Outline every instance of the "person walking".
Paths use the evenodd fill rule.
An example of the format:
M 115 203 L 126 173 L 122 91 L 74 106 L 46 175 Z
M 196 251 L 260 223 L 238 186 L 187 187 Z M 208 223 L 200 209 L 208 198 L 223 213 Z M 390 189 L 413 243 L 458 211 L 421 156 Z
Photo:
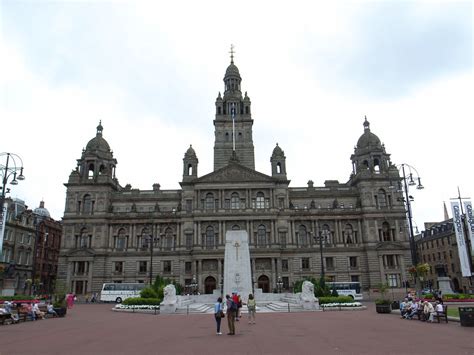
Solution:
M 67 304 L 67 308 L 70 309 L 73 307 L 74 303 L 74 295 L 72 293 L 68 293 L 70 294 L 67 294 L 66 299 Z
M 222 299 L 220 296 L 217 300 L 217 301 L 215 304 L 215 310 L 214 315 L 216 323 L 217 329 L 217 335 L 222 335 L 222 333 L 220 330 L 221 325 L 221 321 L 224 316 L 224 313 L 222 307 Z
M 227 294 L 226 297 L 226 312 L 228 324 L 229 331 L 228 335 L 235 335 L 235 318 L 236 314 L 237 306 L 231 297 Z
M 248 312 L 248 323 L 251 324 L 256 324 L 255 320 L 256 308 L 256 302 L 254 297 L 253 294 L 249 294 L 247 302 Z

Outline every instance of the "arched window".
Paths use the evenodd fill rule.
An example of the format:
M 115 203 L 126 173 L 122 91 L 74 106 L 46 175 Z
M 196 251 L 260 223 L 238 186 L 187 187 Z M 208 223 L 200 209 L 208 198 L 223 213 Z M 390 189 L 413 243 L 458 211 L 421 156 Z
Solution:
M 264 225 L 260 225 L 257 230 L 257 243 L 258 247 L 264 247 L 267 245 L 266 230 L 265 226 Z
M 137 236 L 137 246 L 143 248 L 148 248 L 150 245 L 151 239 L 152 234 L 149 228 L 146 227 L 142 229 L 141 234 Z
M 381 241 L 391 241 L 391 233 L 390 226 L 388 222 L 383 222 L 382 226 L 381 235 Z
M 323 238 L 323 242 L 326 243 L 330 244 L 331 242 L 331 233 L 332 235 L 330 228 L 328 224 L 324 224 L 322 227 L 321 237 Z
M 94 175 L 94 164 L 89 164 L 88 169 L 88 179 L 93 179 Z
M 241 229 L 239 225 L 233 225 L 231 229 L 234 230 L 240 230 Z
M 221 107 L 218 107 L 217 110 L 218 115 L 221 115 L 222 110 Z
M 231 194 L 231 209 L 239 209 L 240 205 L 240 201 L 239 194 L 235 192 Z
M 209 249 L 213 249 L 215 246 L 215 236 L 214 229 L 212 226 L 208 226 L 206 230 L 205 245 L 206 248 Z
M 82 248 L 86 248 L 90 247 L 89 242 L 89 234 L 87 228 L 82 228 L 80 232 L 80 242 L 79 247 Z
M 247 116 L 250 112 L 249 106 L 245 106 L 245 114 L 247 114 Z
M 362 164 L 362 168 L 364 169 L 368 169 L 369 168 L 369 164 L 367 160 L 364 160 Z
M 279 174 L 281 173 L 281 164 L 279 161 L 276 165 L 276 173 Z
M 116 240 L 116 248 L 120 250 L 124 250 L 126 247 L 126 236 L 125 231 L 123 228 L 119 230 Z
M 302 225 L 300 225 L 298 231 L 299 240 L 300 246 L 307 246 L 308 244 L 308 239 L 307 230 L 306 226 Z
M 172 250 L 173 248 L 174 241 L 173 232 L 171 228 L 167 228 L 165 231 L 165 249 L 168 250 Z
M 380 164 L 379 159 L 374 159 L 374 172 L 377 174 L 381 173 L 380 172 Z
M 83 210 L 84 214 L 91 214 L 92 212 L 92 200 L 90 195 L 86 194 L 83 199 Z
M 206 194 L 205 203 L 205 209 L 208 210 L 213 210 L 214 208 L 214 195 L 212 193 L 208 193 Z
M 104 165 L 101 165 L 99 169 L 99 175 L 103 175 L 106 171 L 106 169 Z
M 351 244 L 356 243 L 354 233 L 353 228 L 351 224 L 346 224 L 344 232 L 345 243 L 347 244 Z
M 384 189 L 379 189 L 377 195 L 378 207 L 384 208 L 382 207 L 387 207 L 387 195 Z
M 265 207 L 265 197 L 263 193 L 264 192 L 258 192 L 256 196 L 256 201 L 255 208 L 260 209 L 264 209 Z
M 192 164 L 188 164 L 188 173 L 187 171 L 188 176 L 191 176 L 193 173 L 193 168 Z

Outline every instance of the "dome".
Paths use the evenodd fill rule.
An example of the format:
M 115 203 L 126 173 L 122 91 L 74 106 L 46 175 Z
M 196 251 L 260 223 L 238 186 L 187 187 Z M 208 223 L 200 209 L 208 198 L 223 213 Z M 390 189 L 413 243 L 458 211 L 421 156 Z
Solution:
M 279 147 L 278 143 L 277 142 L 276 146 L 273 151 L 272 156 L 283 156 L 284 154 L 283 150 Z
M 37 208 L 33 210 L 34 214 L 35 214 L 39 216 L 50 218 L 50 214 L 48 210 L 44 207 L 44 201 L 41 201 L 40 203 L 40 207 Z
M 186 152 L 185 155 L 188 156 L 196 156 L 196 152 L 195 151 L 192 147 L 192 145 L 190 145 L 190 146 Z
M 373 134 L 370 130 L 370 124 L 367 120 L 367 118 L 366 117 L 363 126 L 364 124 L 364 132 L 362 136 L 359 139 L 357 143 L 357 148 L 361 148 L 374 147 L 380 148 L 382 147 L 381 142 L 377 135 Z
M 232 62 L 228 67 L 226 70 L 225 77 L 232 76 L 236 76 L 240 78 L 240 74 L 238 69 L 236 65 Z
M 110 151 L 110 147 L 108 143 L 102 136 L 103 126 L 102 128 L 101 121 L 97 127 L 97 130 L 96 137 L 95 137 L 89 141 L 86 147 L 86 150 L 89 151 L 101 150 L 102 151 Z

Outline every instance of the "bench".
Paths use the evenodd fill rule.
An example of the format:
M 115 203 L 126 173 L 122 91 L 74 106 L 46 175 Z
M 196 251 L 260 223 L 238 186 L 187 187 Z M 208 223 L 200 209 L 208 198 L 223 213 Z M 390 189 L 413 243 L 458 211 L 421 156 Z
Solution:
M 7 324 L 12 324 L 13 322 L 13 318 L 12 320 L 11 314 L 0 314 L 0 324 L 4 325 Z
M 448 323 L 447 312 L 447 305 L 442 305 L 443 307 L 443 311 L 441 312 L 435 312 L 434 314 L 434 318 L 437 318 L 439 324 L 442 318 L 444 318 L 446 323 Z

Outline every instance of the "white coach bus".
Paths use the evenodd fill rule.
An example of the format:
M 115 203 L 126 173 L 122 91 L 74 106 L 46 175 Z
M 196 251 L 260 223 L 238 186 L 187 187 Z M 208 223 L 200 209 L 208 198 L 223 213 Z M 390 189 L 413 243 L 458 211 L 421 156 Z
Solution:
M 113 302 L 120 303 L 124 300 L 131 297 L 140 297 L 140 292 L 146 285 L 143 283 L 104 283 L 100 295 L 100 301 L 105 302 Z
M 349 296 L 353 298 L 355 300 L 359 301 L 363 299 L 363 296 L 361 291 L 361 287 L 359 282 L 326 282 L 326 284 L 330 290 L 331 290 L 335 289 L 340 296 Z

